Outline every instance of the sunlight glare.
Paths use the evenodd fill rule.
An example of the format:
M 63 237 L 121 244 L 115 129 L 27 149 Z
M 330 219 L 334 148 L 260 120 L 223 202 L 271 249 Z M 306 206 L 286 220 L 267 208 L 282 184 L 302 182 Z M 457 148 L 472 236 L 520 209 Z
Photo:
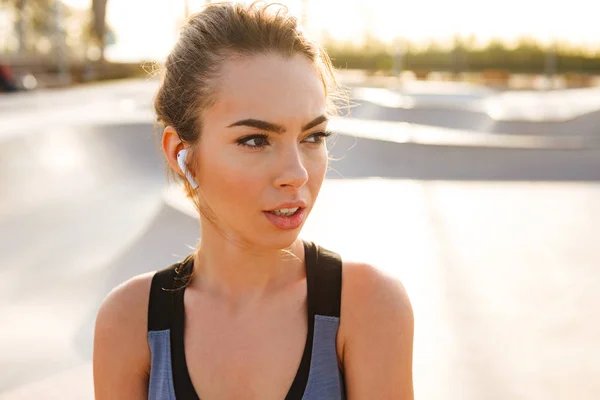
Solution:
M 524 35 L 546 43 L 559 39 L 587 47 L 600 45 L 600 24 L 596 24 L 595 17 L 600 9 L 598 3 L 581 0 L 572 0 L 567 8 L 560 5 L 536 0 L 524 2 L 520 0 L 506 0 L 491 9 L 489 5 L 476 0 L 455 0 L 451 2 L 439 0 L 426 0 L 408 3 L 385 0 L 278 0 L 289 8 L 290 12 L 306 23 L 305 29 L 316 39 L 329 38 L 338 41 L 362 43 L 367 35 L 389 44 L 404 38 L 419 44 L 434 40 L 443 45 L 450 43 L 455 34 L 464 38 L 473 37 L 474 44 L 483 44 L 498 37 L 510 42 Z M 129 0 L 125 2 L 108 1 L 107 12 L 107 23 L 115 30 L 118 43 L 107 48 L 107 58 L 111 60 L 128 61 L 144 59 L 163 59 L 176 40 L 178 28 L 184 21 L 185 1 L 159 0 L 148 2 L 141 0 Z M 205 2 L 201 0 L 188 0 L 190 14 L 199 11 Z M 68 4 L 84 4 L 90 0 L 68 0 Z M 306 20 L 302 18 L 302 3 L 307 5 Z M 244 0 L 247 4 L 253 0 Z

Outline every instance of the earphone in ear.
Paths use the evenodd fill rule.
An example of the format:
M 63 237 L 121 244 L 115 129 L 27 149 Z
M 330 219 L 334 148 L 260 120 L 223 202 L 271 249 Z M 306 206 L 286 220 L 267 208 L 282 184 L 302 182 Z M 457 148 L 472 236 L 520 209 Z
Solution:
M 193 189 L 197 189 L 198 185 L 191 174 L 186 165 L 187 153 L 187 148 L 184 148 L 178 152 L 177 157 L 178 164 L 185 175 L 192 188 Z

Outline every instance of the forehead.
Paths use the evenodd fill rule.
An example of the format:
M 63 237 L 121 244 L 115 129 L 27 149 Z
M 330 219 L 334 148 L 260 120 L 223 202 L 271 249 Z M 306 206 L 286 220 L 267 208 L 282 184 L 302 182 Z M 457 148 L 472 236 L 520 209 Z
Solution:
M 315 66 L 305 57 L 301 55 L 286 58 L 276 55 L 257 55 L 245 57 L 232 58 L 227 61 L 220 76 L 215 103 L 204 112 L 204 121 L 206 125 L 220 122 L 224 124 L 243 118 L 257 118 L 283 124 L 303 124 L 325 113 L 326 107 L 325 89 Z

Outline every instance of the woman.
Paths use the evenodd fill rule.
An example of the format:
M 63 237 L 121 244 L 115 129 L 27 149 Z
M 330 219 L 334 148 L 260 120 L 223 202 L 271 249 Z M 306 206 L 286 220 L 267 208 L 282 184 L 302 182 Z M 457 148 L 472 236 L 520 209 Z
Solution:
M 163 82 L 155 100 L 155 111 L 163 127 L 162 148 L 169 169 L 181 178 L 200 215 L 201 241 L 195 252 L 183 261 L 156 272 L 136 276 L 114 289 L 102 303 L 96 322 L 94 345 L 94 376 L 96 400 L 133 399 L 412 399 L 412 354 L 413 320 L 410 303 L 401 284 L 369 265 L 341 260 L 339 255 L 297 237 L 317 198 L 327 168 L 326 131 L 334 79 L 333 68 L 326 54 L 301 34 L 294 19 L 281 10 L 258 5 L 246 6 L 224 3 L 211 5 L 189 19 L 166 62 Z

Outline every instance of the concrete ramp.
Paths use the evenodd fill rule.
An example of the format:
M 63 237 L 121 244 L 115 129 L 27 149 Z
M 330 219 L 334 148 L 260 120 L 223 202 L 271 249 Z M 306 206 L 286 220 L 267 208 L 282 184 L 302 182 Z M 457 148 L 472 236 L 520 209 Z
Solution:
M 154 270 L 178 260 L 190 251 L 185 245 L 195 246 L 199 233 L 197 220 L 163 203 L 165 181 L 161 160 L 154 144 L 152 124 L 136 124 L 54 129 L 8 140 L 0 144 L 0 268 L 0 320 L 10 321 L 10 328 L 0 332 L 0 371 L 0 392 L 79 364 L 91 358 L 91 345 L 94 317 L 100 301 L 112 287 L 138 273 Z M 23 348 L 27 348 L 27 357 L 23 355 Z
M 524 398 L 531 399 L 595 399 L 600 389 L 597 378 L 600 362 L 598 313 L 600 197 L 600 148 L 592 146 L 534 146 L 535 141 L 496 141 L 472 136 L 482 132 L 450 132 L 388 120 L 373 121 L 367 118 L 331 124 L 337 135 L 330 144 L 333 160 L 319 200 L 301 235 L 344 255 L 345 259 L 364 260 L 401 279 L 410 294 L 417 321 L 415 339 L 415 390 L 418 398 L 464 400 Z M 4 97 L 0 99 L 0 350 L 0 399 L 93 399 L 91 362 L 94 321 L 99 304 L 110 289 L 134 275 L 164 267 L 184 257 L 197 242 L 200 229 L 194 212 L 177 187 L 166 189 L 161 155 L 156 148 L 149 104 L 155 82 L 128 82 L 18 97 L 15 106 Z

